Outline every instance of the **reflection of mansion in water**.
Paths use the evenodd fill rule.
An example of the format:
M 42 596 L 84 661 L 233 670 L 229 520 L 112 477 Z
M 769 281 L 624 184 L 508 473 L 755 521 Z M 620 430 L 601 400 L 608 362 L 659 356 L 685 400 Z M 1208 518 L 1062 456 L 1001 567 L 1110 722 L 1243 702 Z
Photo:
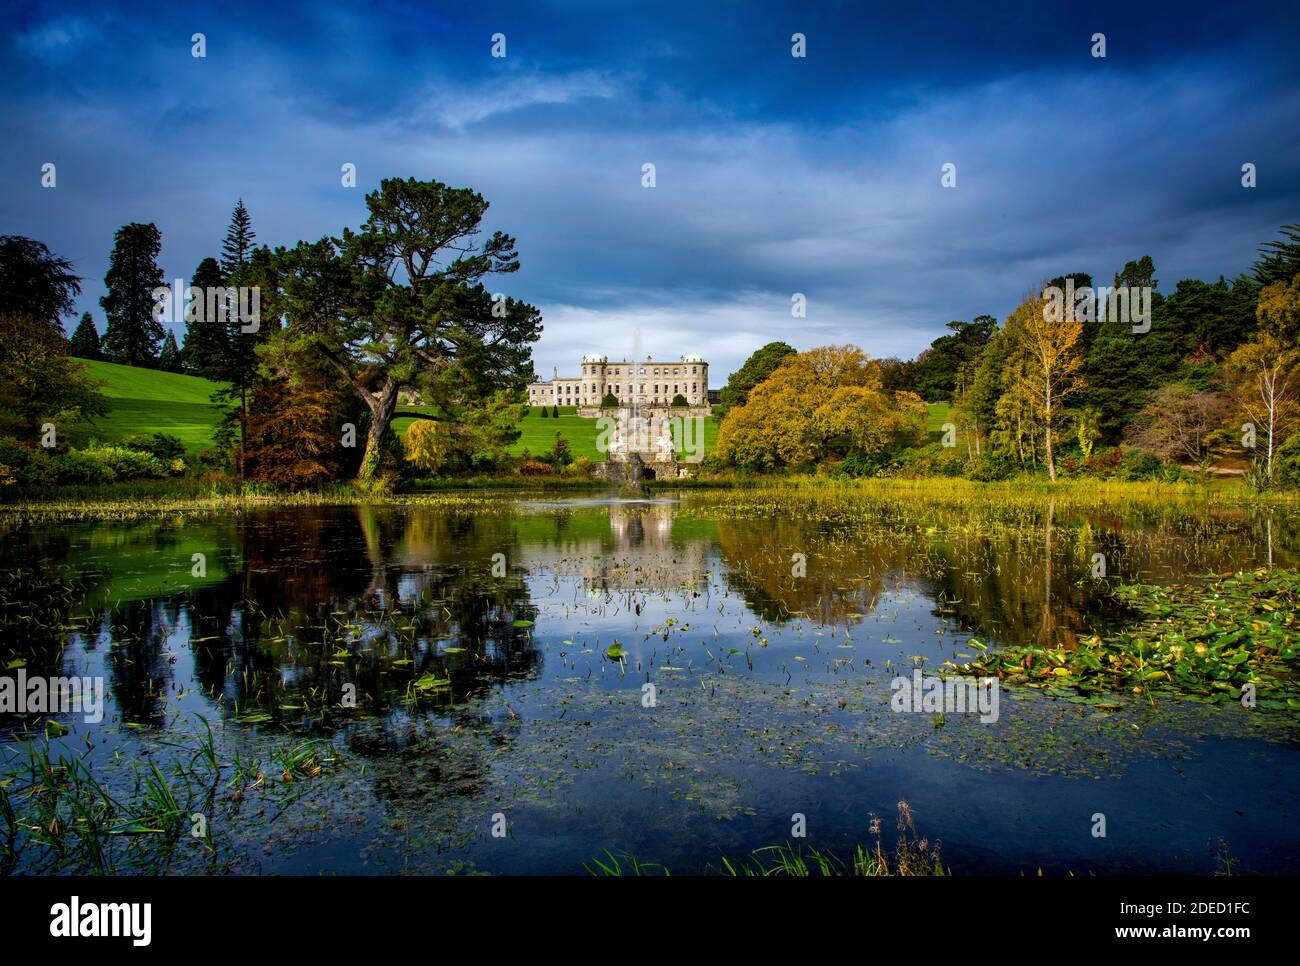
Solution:
M 580 577 L 588 590 L 657 591 L 687 586 L 702 588 L 707 584 L 711 547 L 707 540 L 673 538 L 674 505 L 669 504 L 612 504 L 609 509 L 610 541 L 579 540 L 569 543 L 561 541 L 548 551 L 531 549 L 530 556 L 558 575 Z
M 620 407 L 629 407 L 635 404 L 638 409 L 669 406 L 680 395 L 691 409 L 706 415 L 709 411 L 708 364 L 697 354 L 686 355 L 675 361 L 657 361 L 648 357 L 644 362 L 610 361 L 606 355 L 588 354 L 582 359 L 580 377 L 559 377 L 556 369 L 551 381 L 534 382 L 528 386 L 528 402 L 534 406 L 576 406 L 580 416 L 596 417 L 607 394 L 616 398 Z

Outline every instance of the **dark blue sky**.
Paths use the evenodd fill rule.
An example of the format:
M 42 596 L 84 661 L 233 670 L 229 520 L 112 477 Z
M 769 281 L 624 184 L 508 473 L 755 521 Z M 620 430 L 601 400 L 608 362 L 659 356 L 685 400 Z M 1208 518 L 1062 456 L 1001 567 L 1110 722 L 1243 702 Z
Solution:
M 524 268 L 495 287 L 540 305 L 547 327 L 534 355 L 539 373 L 573 373 L 581 352 L 629 353 L 637 327 L 647 354 L 704 353 L 718 383 L 758 345 L 779 337 L 800 348 L 851 340 L 875 355 L 915 355 L 953 318 L 1007 314 L 1034 281 L 1083 270 L 1107 282 L 1127 259 L 1152 254 L 1165 292 L 1180 278 L 1231 276 L 1249 267 L 1258 244 L 1300 217 L 1300 17 L 1282 4 L 1150 6 L 1130 3 L 912 4 L 564 3 L 372 3 L 363 4 L 228 3 L 179 7 L 6 3 L 0 53 L 0 232 L 32 235 L 73 260 L 86 279 L 82 303 L 104 327 L 98 303 L 114 229 L 132 220 L 159 224 L 166 276 L 188 278 L 200 258 L 217 253 L 235 199 L 244 197 L 260 242 L 278 245 L 337 233 L 364 220 L 363 194 L 387 176 L 431 178 L 480 190 L 492 204 L 488 224 L 517 236 Z M 790 318 L 792 293 L 808 295 L 808 318 Z M 1241 164 L 1257 164 L 1259 187 L 1241 188 Z M 39 186 L 43 163 L 57 163 L 58 188 Z M 358 188 L 340 186 L 342 163 L 357 164 Z M 792 33 L 807 35 L 807 58 L 790 57 Z M 191 58 L 191 34 L 206 34 L 207 58 Z M 942 164 L 957 165 L 957 188 L 940 187 Z M 1091 57 L 1091 35 L 1106 33 L 1107 58 Z M 493 33 L 506 34 L 508 57 L 490 57 Z M 641 165 L 656 164 L 657 188 L 641 187 Z

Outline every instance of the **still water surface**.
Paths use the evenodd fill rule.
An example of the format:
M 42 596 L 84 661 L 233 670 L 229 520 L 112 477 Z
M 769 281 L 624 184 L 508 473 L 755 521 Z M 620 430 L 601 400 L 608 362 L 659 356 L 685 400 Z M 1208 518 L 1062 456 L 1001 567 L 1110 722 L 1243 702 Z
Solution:
M 686 873 L 790 838 L 794 814 L 805 816 L 808 844 L 847 852 L 878 814 L 891 829 L 898 801 L 910 802 L 920 834 L 941 842 L 943 863 L 957 873 L 1166 872 L 1293 872 L 1300 867 L 1300 744 L 1294 719 L 1161 698 L 1106 712 L 1039 691 L 1002 691 L 998 721 L 890 711 L 890 679 L 972 653 L 968 639 L 1072 644 L 1122 618 L 1103 602 L 1092 554 L 1105 553 L 1110 581 L 1176 582 L 1250 566 L 1296 566 L 1300 543 L 1295 520 L 1261 510 L 1050 512 L 1026 525 L 974 527 L 952 515 L 836 526 L 785 517 L 733 518 L 691 495 L 681 500 L 504 500 L 485 505 L 302 508 L 72 523 L 0 522 L 0 572 L 65 566 L 85 583 L 54 633 L 61 648 L 33 650 L 26 671 L 104 676 L 110 698 L 105 722 L 88 725 L 72 714 L 51 749 L 79 757 L 125 799 L 138 790 L 141 762 L 168 769 L 193 756 L 191 740 L 211 724 L 223 770 L 208 806 L 217 848 L 133 846 L 120 855 L 119 871 L 576 873 L 609 848 Z M 283 783 L 277 755 L 317 741 L 325 769 Z M 75 861 L 34 848 L 19 859 L 18 871 L 75 870 Z M 11 762 L 34 719 L 0 716 L 0 743 Z M 1094 814 L 1106 815 L 1107 837 L 1093 837 Z

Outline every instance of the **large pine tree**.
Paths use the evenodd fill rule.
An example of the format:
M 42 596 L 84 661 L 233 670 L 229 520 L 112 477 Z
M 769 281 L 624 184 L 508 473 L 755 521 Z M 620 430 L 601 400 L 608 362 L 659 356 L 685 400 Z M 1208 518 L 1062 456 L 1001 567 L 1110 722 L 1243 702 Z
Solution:
M 69 345 L 69 355 L 82 359 L 97 360 L 102 357 L 100 338 L 90 313 L 86 312 L 82 316 L 79 323 L 72 336 Z
M 105 353 L 113 361 L 133 366 L 154 364 L 165 333 L 164 327 L 153 315 L 155 304 L 153 289 L 163 286 L 163 273 L 156 260 L 161 250 L 161 235 L 155 224 L 130 223 L 117 230 L 105 280 L 107 294 L 99 299 L 109 323 L 101 344 Z
M 216 301 L 207 297 L 209 290 L 225 287 L 225 281 L 218 260 L 210 257 L 202 260 L 191 279 L 191 286 L 201 292 L 202 311 L 196 306 L 187 318 L 182 353 L 185 368 L 194 374 L 217 380 L 226 379 L 229 368 L 229 345 L 227 329 L 219 313 L 208 310 L 216 307 Z

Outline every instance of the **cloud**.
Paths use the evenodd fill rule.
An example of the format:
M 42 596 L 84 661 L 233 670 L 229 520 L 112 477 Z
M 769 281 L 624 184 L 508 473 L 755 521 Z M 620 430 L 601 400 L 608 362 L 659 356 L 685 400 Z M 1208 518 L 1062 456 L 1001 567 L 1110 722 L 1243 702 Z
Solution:
M 405 5 L 400 18 L 300 11 L 289 5 L 231 35 L 209 11 L 161 24 L 122 13 L 117 46 L 87 44 L 84 26 L 49 33 L 50 49 L 84 50 L 85 69 L 69 73 L 17 62 L 1 124 L 0 219 L 74 259 L 87 280 L 81 308 L 95 311 L 114 229 L 129 220 L 158 222 L 166 274 L 188 278 L 200 259 L 216 252 L 236 198 L 245 198 L 261 243 L 288 245 L 362 223 L 365 193 L 387 176 L 430 178 L 477 189 L 492 203 L 486 227 L 517 236 L 523 268 L 492 286 L 542 307 L 547 331 L 536 349 L 537 369 L 569 371 L 585 351 L 624 354 L 639 327 L 648 352 L 705 354 L 718 380 L 767 340 L 782 339 L 800 347 L 853 340 L 873 355 L 914 355 L 956 318 L 1007 314 L 1033 282 L 1075 270 L 1106 280 L 1128 260 L 1149 253 L 1167 290 L 1182 277 L 1216 278 L 1246 269 L 1258 244 L 1298 216 L 1300 163 L 1288 138 L 1300 120 L 1296 63 L 1256 35 L 1244 68 L 1235 26 L 1182 38 L 1176 51 L 1148 47 L 1141 22 L 1109 36 L 1113 59 L 1098 63 L 1057 38 L 1022 55 L 1021 28 L 996 31 L 978 54 L 953 42 L 909 42 L 906 14 L 849 44 L 855 25 L 809 24 L 809 62 L 790 62 L 785 17 L 754 14 L 722 31 L 706 11 L 685 4 L 651 41 L 628 12 L 458 8 L 437 18 Z M 194 22 L 211 22 L 207 62 L 188 56 Z M 488 38 L 498 28 L 509 34 L 510 58 L 491 59 Z M 1259 165 L 1260 188 L 1248 192 L 1238 185 L 1243 161 Z M 39 188 L 40 164 L 59 164 L 59 189 Z M 21 27 L 23 51 L 59 20 Z M 808 319 L 790 319 L 790 296 L 808 296 Z M 343 162 L 357 164 L 359 188 L 339 185 Z M 940 165 L 957 164 L 958 187 L 940 187 Z M 641 187 L 641 167 L 656 164 L 657 188 Z M 944 22 L 940 36 L 962 33 L 962 22 Z
M 59 60 L 69 56 L 74 48 L 79 46 L 93 32 L 85 19 L 75 16 L 57 18 L 40 25 L 18 32 L 15 37 L 16 45 L 21 49 L 37 57 Z

